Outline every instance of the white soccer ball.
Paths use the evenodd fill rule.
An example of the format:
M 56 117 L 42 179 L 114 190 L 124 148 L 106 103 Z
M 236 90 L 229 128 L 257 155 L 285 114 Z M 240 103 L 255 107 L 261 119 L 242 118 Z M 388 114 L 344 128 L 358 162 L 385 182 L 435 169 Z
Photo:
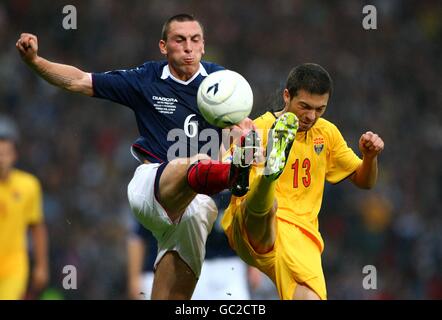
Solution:
M 221 70 L 210 74 L 203 80 L 199 87 L 197 94 L 197 101 L 198 107 L 203 117 L 211 124 L 218 127 L 223 128 L 239 123 L 250 114 L 253 104 L 253 92 L 248 82 L 243 76 L 236 72 L 229 70 Z

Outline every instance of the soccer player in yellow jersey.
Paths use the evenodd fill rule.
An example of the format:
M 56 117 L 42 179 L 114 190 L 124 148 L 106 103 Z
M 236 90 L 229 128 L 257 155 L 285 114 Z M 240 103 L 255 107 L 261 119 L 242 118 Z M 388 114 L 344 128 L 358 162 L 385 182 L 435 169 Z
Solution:
M 222 224 L 231 246 L 243 260 L 267 274 L 276 285 L 281 299 L 327 299 L 325 280 L 321 264 L 321 255 L 324 246 L 318 224 L 318 215 L 321 205 L 325 181 L 336 183 L 348 178 L 357 186 L 366 189 L 373 187 L 377 179 L 377 155 L 384 149 L 384 143 L 378 135 L 369 131 L 360 136 L 359 147 L 362 156 L 362 160 L 349 148 L 337 127 L 321 117 L 325 112 L 332 90 L 332 81 L 326 70 L 315 64 L 303 64 L 293 69 L 290 73 L 283 93 L 284 109 L 275 113 L 268 112 L 255 120 L 257 132 L 261 133 L 262 143 L 267 148 L 265 165 L 255 165 L 250 176 L 250 192 L 244 197 L 232 197 L 230 204 L 224 215 Z
M 47 241 L 47 235 L 42 212 L 42 198 L 40 185 L 37 178 L 28 173 L 13 168 L 17 157 L 16 146 L 18 135 L 14 124 L 8 119 L 0 117 L 0 300 L 13 300 L 25 298 L 29 273 L 29 265 L 27 247 L 27 230 L 30 228 L 34 255 L 34 266 L 31 279 L 31 290 L 35 295 L 45 286 L 48 280 Z

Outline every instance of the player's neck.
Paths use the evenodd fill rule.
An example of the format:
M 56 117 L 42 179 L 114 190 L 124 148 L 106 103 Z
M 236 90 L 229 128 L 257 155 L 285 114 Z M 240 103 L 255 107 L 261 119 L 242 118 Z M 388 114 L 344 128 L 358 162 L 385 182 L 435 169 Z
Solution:
M 277 118 L 279 117 L 286 112 L 287 112 L 287 108 L 285 106 L 282 110 L 274 112 L 274 116 Z
M 186 68 L 186 70 L 181 70 L 177 68 L 174 68 L 170 63 L 169 65 L 169 69 L 172 76 L 177 79 L 183 81 L 187 81 L 193 77 L 199 70 L 199 65 L 196 66 L 192 68 Z
M 3 170 L 0 169 L 0 182 L 6 182 L 9 178 L 10 174 L 12 170 L 9 169 Z

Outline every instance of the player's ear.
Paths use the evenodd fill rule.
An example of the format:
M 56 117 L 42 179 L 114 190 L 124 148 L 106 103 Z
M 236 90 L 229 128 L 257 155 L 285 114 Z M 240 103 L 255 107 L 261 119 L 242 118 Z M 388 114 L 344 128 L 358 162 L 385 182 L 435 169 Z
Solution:
M 286 87 L 283 92 L 283 98 L 285 105 L 288 105 L 290 102 L 290 94 L 288 89 Z
M 159 47 L 161 54 L 166 55 L 167 55 L 166 41 L 162 40 L 160 40 L 159 43 Z
M 205 42 L 203 38 L 202 42 L 203 46 L 202 47 L 202 55 L 206 54 L 205 53 Z

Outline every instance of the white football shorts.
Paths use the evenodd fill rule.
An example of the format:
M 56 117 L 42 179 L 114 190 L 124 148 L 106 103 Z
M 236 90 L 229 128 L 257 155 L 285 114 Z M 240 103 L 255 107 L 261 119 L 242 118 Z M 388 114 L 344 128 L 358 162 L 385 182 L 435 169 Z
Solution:
M 128 186 L 128 197 L 131 208 L 137 219 L 144 227 L 150 230 L 158 242 L 158 252 L 154 266 L 155 268 L 167 251 L 176 251 L 184 261 L 193 271 L 198 279 L 200 275 L 205 255 L 205 245 L 209 234 L 217 217 L 218 210 L 213 199 L 206 195 L 198 194 L 186 209 L 181 219 L 175 223 L 170 220 L 165 210 L 157 200 L 154 193 L 156 173 L 160 164 L 157 163 L 143 164 L 137 168 L 131 181 Z

